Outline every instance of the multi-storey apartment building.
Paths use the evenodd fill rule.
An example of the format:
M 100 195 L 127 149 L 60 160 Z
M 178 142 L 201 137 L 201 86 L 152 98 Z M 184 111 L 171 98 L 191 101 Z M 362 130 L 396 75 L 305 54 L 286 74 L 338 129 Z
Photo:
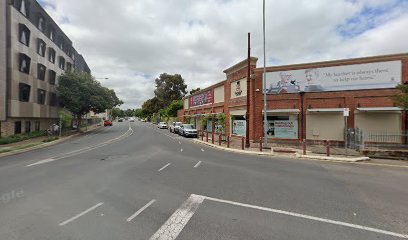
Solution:
M 0 126 L 0 137 L 11 135 L 47 129 L 51 124 L 58 121 L 60 108 L 57 97 L 56 88 L 58 76 L 64 72 L 73 70 L 90 73 L 90 70 L 83 57 L 73 47 L 71 41 L 46 12 L 36 0 L 1 0 L 0 5 Z

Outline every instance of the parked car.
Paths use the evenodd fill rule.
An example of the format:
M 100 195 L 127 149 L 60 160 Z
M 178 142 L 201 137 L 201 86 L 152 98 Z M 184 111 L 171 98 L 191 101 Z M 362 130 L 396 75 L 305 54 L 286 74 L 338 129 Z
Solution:
M 119 118 L 118 121 L 119 122 L 123 122 L 123 118 Z
M 104 126 L 112 126 L 112 121 L 110 120 L 104 120 Z
M 192 124 L 183 124 L 179 127 L 178 131 L 179 135 L 186 137 L 197 137 L 197 131 Z
M 145 122 L 146 122 L 146 119 L 143 119 L 140 121 Z
M 169 129 L 170 132 L 174 133 L 178 133 L 178 130 L 179 128 L 182 124 L 182 122 L 172 122 L 174 123 L 170 124 Z
M 131 122 L 135 122 L 135 119 L 132 117 L 130 117 L 129 120 Z
M 166 122 L 159 122 L 158 127 L 160 129 L 167 129 L 168 127 Z

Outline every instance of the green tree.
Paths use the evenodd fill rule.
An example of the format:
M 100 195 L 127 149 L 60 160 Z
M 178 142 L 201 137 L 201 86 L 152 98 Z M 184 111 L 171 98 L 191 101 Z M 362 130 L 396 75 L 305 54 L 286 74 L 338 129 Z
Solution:
M 400 90 L 401 92 L 402 93 L 393 96 L 392 98 L 394 102 L 395 103 L 406 111 L 408 110 L 408 84 L 399 84 L 396 88 Z
M 79 127 L 81 124 L 81 116 L 91 111 L 98 113 L 104 112 L 106 109 L 110 109 L 123 103 L 116 95 L 114 91 L 104 87 L 89 74 L 88 73 L 70 72 L 66 72 L 58 77 L 59 84 L 57 88 L 59 98 L 63 106 L 77 117 Z
M 115 107 L 116 108 L 113 108 L 111 113 L 114 120 L 115 119 L 119 117 L 121 118 L 125 116 L 124 111 L 119 108 Z
M 173 100 L 167 108 L 166 111 L 168 116 L 171 117 L 177 117 L 177 111 L 181 109 L 183 109 L 183 101 L 181 100 Z
M 156 97 L 149 99 L 143 103 L 142 108 L 143 113 L 144 117 L 147 117 L 153 115 L 153 113 L 157 113 L 161 108 L 159 99 Z
M 142 118 L 143 116 L 143 112 L 141 108 L 137 109 L 134 109 L 134 115 L 139 118 Z
M 201 90 L 200 88 L 195 88 L 197 89 L 193 89 L 188 93 L 192 94 Z
M 134 115 L 134 111 L 131 109 L 127 109 L 125 112 L 125 116 L 129 117 L 133 117 Z
M 160 108 L 164 108 L 168 106 L 173 100 L 179 100 L 183 98 L 187 92 L 186 90 L 187 86 L 184 81 L 180 74 L 176 74 L 172 75 L 166 73 L 162 73 L 155 81 L 156 84 L 155 97 L 159 100 Z

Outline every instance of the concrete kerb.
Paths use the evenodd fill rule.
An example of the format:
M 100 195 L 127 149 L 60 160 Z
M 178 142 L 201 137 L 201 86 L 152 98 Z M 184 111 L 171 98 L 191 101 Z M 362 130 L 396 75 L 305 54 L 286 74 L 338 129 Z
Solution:
M 297 152 L 298 153 L 290 154 L 278 154 L 275 150 L 273 153 L 269 152 L 259 152 L 244 150 L 229 148 L 224 147 L 202 141 L 197 139 L 192 139 L 196 143 L 203 144 L 211 147 L 226 151 L 244 154 L 256 155 L 271 156 L 281 156 L 294 158 L 298 158 L 308 160 L 320 160 L 338 162 L 351 162 L 367 161 L 371 159 L 368 157 L 349 157 L 334 156 L 328 157 L 329 156 L 312 155 L 303 155 Z
M 96 128 L 89 130 L 86 132 L 80 133 L 76 133 L 72 135 L 55 140 L 51 142 L 44 143 L 40 143 L 40 144 L 35 146 L 17 150 L 3 153 L 0 153 L 0 158 L 8 156 L 14 155 L 31 151 L 55 145 L 66 141 L 74 137 L 81 135 L 81 134 L 91 132 L 101 128 L 102 127 L 96 127 Z

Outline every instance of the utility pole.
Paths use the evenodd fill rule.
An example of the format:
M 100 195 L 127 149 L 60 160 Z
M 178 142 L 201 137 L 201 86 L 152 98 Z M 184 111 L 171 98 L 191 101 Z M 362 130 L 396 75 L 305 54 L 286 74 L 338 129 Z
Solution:
M 249 122 L 250 110 L 250 33 L 248 33 L 248 57 L 247 76 L 247 99 L 246 120 L 246 138 L 245 147 L 248 148 L 250 147 L 249 134 L 249 126 L 250 120 Z
M 266 59 L 265 40 L 265 0 L 263 0 L 263 50 L 264 56 L 263 79 L 263 85 L 264 111 L 264 147 L 268 146 L 267 145 L 267 133 L 268 129 L 267 114 L 267 106 L 266 87 Z

